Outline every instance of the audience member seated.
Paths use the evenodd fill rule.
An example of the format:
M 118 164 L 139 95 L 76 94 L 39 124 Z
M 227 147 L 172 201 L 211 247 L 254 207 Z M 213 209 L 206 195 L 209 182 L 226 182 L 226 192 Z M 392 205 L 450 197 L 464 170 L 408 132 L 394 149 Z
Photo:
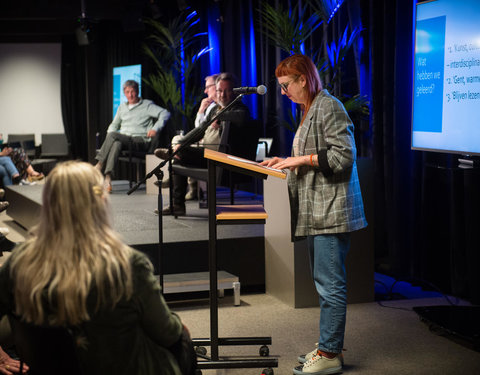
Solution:
M 152 101 L 138 97 L 139 88 L 138 83 L 132 80 L 128 80 L 123 84 L 123 89 L 127 102 L 121 103 L 114 118 L 107 131 L 107 136 L 96 157 L 97 163 L 96 168 L 101 171 L 103 170 L 105 177 L 105 186 L 108 192 L 112 191 L 111 181 L 114 176 L 114 170 L 120 153 L 122 149 L 127 149 L 131 146 L 133 151 L 148 151 L 151 140 L 164 127 L 165 123 L 170 117 L 170 113 L 165 109 L 156 105 Z
M 250 114 L 248 109 L 243 103 L 239 102 L 225 112 L 209 126 L 205 131 L 201 132 L 196 128 L 185 135 L 174 148 L 175 152 L 187 138 L 190 142 L 198 142 L 206 148 L 218 150 L 220 146 L 221 135 L 223 128 L 222 121 L 235 121 L 238 123 L 247 123 L 250 119 Z M 216 97 L 217 103 L 206 117 L 205 121 L 209 121 L 222 109 L 232 102 L 236 98 L 233 89 L 236 84 L 236 79 L 231 73 L 221 73 L 216 80 Z M 207 163 L 203 156 L 203 147 L 194 147 L 190 146 L 181 150 L 174 158 L 174 162 L 188 167 L 203 168 L 207 168 Z M 178 175 L 173 175 L 173 214 L 177 216 L 186 214 L 185 203 L 185 196 L 187 188 L 187 177 Z M 167 159 L 169 154 L 169 149 L 157 149 L 154 154 L 161 159 Z M 162 211 L 165 216 L 171 214 L 171 210 L 168 205 Z
M 14 182 L 18 184 L 20 181 L 20 175 L 18 171 L 13 162 L 9 156 L 0 156 L 0 178 L 2 182 L 3 187 L 5 187 L 13 184 Z
M 10 325 L 6 315 L 0 321 L 0 374 L 9 375 L 18 374 L 20 371 L 20 362 L 9 355 L 6 351 L 11 351 L 13 348 L 13 343 L 11 333 Z M 5 249 L 3 249 L 2 242 L 2 236 L 0 236 L 0 256 L 3 255 L 1 250 L 8 251 Z M 26 373 L 29 369 L 27 365 L 24 365 L 22 369 L 22 373 Z M 7 250 L 10 251 L 11 249 Z
M 0 316 L 14 313 L 20 323 L 44 329 L 51 327 L 68 327 L 74 343 L 76 355 L 83 373 L 92 375 L 101 374 L 170 374 L 181 375 L 178 362 L 170 349 L 186 334 L 179 317 L 170 311 L 162 295 L 159 283 L 153 272 L 152 265 L 146 256 L 124 244 L 110 224 L 109 199 L 103 185 L 104 181 L 102 174 L 93 166 L 84 162 L 68 161 L 59 164 L 50 172 L 44 188 L 39 224 L 32 229 L 31 236 L 14 250 L 0 269 Z M 23 354 L 32 372 L 43 365 L 53 366 L 50 360 L 36 363 Z M 24 353 L 23 348 L 17 347 L 19 353 Z
M 0 160 L 4 157 L 10 158 L 16 170 L 15 176 L 13 170 L 2 161 L 2 165 L 6 168 L 10 168 L 8 171 L 11 176 L 14 183 L 29 184 L 44 178 L 43 174 L 36 171 L 31 164 L 30 160 L 25 152 L 22 148 L 13 148 L 8 146 L 4 147 L 0 153 Z M 18 180 L 17 182 L 16 175 L 18 173 Z
M 213 74 L 205 78 L 205 87 L 204 92 L 207 96 L 200 103 L 199 109 L 198 109 L 194 123 L 196 128 L 205 122 L 207 117 L 211 110 L 215 107 L 216 103 L 216 86 L 215 82 L 219 74 Z M 188 188 L 187 193 L 185 197 L 186 200 L 193 200 L 197 198 L 197 181 L 189 176 L 188 179 Z M 171 146 L 174 147 L 178 144 L 182 137 L 183 136 L 177 135 L 173 137 L 171 142 Z M 163 187 L 169 187 L 169 180 L 167 179 L 163 181 Z
M 0 213 L 6 210 L 9 206 L 9 202 L 7 201 L 0 201 Z M 0 235 L 5 235 L 9 234 L 9 229 L 5 227 L 0 227 Z M 4 193 L 5 195 L 5 191 L 4 189 L 0 189 L 0 199 L 3 199 Z M 1 252 L 1 247 L 0 250 Z
M 4 187 L 7 186 L 12 185 L 13 181 L 18 183 L 20 179 L 19 173 L 9 156 L 0 156 L 0 179 Z M 5 194 L 5 190 L 2 188 L 0 188 L 0 213 L 6 210 L 9 206 L 9 202 L 4 200 Z M 0 227 L 0 235 L 4 236 L 9 234 L 9 229 L 5 227 Z M 2 249 L 1 244 L 3 239 L 0 236 L 0 253 Z
M 9 206 L 9 202 L 7 201 L 3 201 L 5 194 L 5 190 L 0 188 L 0 213 L 6 210 Z M 0 256 L 2 252 L 1 240 L 2 240 L 1 236 L 5 236 L 9 234 L 9 229 L 5 227 L 0 227 Z M 0 175 L 1 175 L 3 167 L 0 167 Z

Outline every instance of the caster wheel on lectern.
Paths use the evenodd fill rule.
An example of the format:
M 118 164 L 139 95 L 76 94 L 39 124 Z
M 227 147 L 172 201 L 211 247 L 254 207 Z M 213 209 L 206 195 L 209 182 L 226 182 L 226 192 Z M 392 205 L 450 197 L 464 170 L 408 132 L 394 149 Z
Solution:
M 274 375 L 274 372 L 272 368 L 268 368 L 263 370 L 261 375 Z
M 207 353 L 207 349 L 204 347 L 195 347 L 195 351 L 197 355 L 201 355 L 205 356 Z
M 269 350 L 268 346 L 264 345 L 260 347 L 259 351 L 259 355 L 263 357 L 269 356 Z

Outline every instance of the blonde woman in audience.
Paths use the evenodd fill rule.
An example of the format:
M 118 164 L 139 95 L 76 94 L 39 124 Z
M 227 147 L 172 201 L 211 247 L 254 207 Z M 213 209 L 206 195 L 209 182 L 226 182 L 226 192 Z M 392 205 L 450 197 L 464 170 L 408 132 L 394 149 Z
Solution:
M 71 161 L 60 164 L 52 170 L 45 184 L 40 222 L 33 231 L 32 236 L 14 250 L 0 271 L 0 316 L 12 312 L 24 323 L 36 326 L 42 325 L 67 327 L 74 337 L 76 352 L 83 374 L 156 374 L 180 374 L 180 368 L 169 348 L 178 342 L 182 334 L 183 326 L 178 316 L 170 311 L 160 293 L 160 286 L 152 272 L 152 265 L 146 257 L 123 243 L 110 225 L 107 195 L 103 187 L 103 178 L 100 172 L 88 163 Z M 33 373 L 36 365 L 25 358 Z

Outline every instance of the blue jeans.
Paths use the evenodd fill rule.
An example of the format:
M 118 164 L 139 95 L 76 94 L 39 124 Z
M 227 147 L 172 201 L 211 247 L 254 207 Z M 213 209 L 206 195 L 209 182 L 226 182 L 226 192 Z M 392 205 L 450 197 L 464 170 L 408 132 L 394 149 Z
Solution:
M 341 233 L 339 234 L 332 234 L 308 236 L 308 246 L 310 258 L 310 263 L 312 274 L 317 291 L 319 295 L 320 307 L 320 319 L 319 323 L 320 333 L 318 344 L 319 349 L 326 352 L 337 353 L 341 353 L 343 348 L 346 318 L 346 308 L 347 308 L 345 259 L 350 246 L 350 233 Z
M 12 180 L 10 176 L 8 174 L 5 168 L 1 165 L 0 166 L 0 178 L 2 182 L 2 187 L 4 187 L 12 184 Z
M 9 156 L 0 156 L 0 165 L 2 168 L 0 171 L 0 178 L 2 179 L 3 185 L 4 186 L 12 185 L 12 176 L 16 175 L 20 174 L 19 173 L 13 162 Z

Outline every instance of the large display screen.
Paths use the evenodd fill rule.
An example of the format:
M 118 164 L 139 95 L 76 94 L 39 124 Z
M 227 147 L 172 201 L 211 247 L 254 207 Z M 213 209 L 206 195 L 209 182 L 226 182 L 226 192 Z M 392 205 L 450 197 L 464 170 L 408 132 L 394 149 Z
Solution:
M 480 0 L 434 0 L 421 2 L 416 5 L 415 22 L 415 46 L 414 61 L 413 94 L 412 148 L 415 149 L 471 155 L 480 155 Z

